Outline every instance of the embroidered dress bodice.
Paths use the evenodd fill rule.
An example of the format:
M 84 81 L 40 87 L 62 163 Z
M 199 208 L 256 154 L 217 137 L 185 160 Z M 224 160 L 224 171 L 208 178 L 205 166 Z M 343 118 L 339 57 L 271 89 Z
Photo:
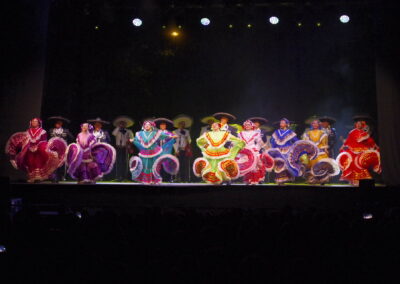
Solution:
M 150 131 L 141 131 L 136 134 L 136 136 L 139 141 L 144 148 L 151 148 L 154 144 L 158 139 L 161 136 L 162 132 L 161 130 L 156 131 L 154 130 Z
M 39 127 L 40 128 L 29 128 L 27 132 L 29 138 L 29 142 L 34 144 L 41 141 L 46 140 L 46 137 L 41 137 L 46 134 L 46 131 L 43 129 Z
M 95 138 L 93 134 L 89 133 L 82 133 L 82 132 L 78 135 L 77 142 L 85 151 L 85 150 L 90 148 L 91 144 L 92 144 L 95 142 Z
M 296 137 L 296 134 L 290 129 L 279 129 L 275 131 L 272 136 L 274 139 L 276 144 L 280 146 L 284 146 L 284 145 L 288 144 L 288 142 L 295 137 Z
M 205 132 L 205 137 L 209 144 L 209 147 L 218 148 L 219 148 L 223 147 L 229 136 L 229 132 L 225 131 L 211 131 L 206 133 Z
M 239 138 L 245 141 L 246 142 L 246 146 L 247 148 L 251 148 L 255 150 L 260 150 L 262 146 L 262 143 L 260 131 L 256 130 L 250 130 L 248 131 L 243 131 L 239 133 Z
M 317 129 L 313 129 L 307 131 L 304 136 L 303 139 L 311 141 L 315 143 L 318 147 L 318 148 L 323 149 L 328 148 L 327 141 L 328 136 L 327 135 L 323 130 Z

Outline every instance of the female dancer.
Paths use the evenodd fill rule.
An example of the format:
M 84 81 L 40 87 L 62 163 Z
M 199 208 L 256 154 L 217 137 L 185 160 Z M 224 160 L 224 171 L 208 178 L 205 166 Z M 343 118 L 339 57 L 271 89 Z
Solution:
M 302 176 L 305 171 L 304 161 L 312 160 L 318 155 L 318 147 L 312 142 L 302 140 L 298 140 L 296 133 L 290 129 L 290 123 L 288 119 L 284 118 L 280 120 L 280 128 L 274 132 L 271 138 L 271 144 L 272 148 L 267 150 L 267 152 L 274 160 L 274 164 L 275 180 L 279 185 L 290 181 L 294 181 L 295 177 Z
M 237 154 L 245 145 L 244 141 L 236 137 L 227 131 L 221 131 L 221 123 L 213 123 L 211 131 L 205 133 L 197 139 L 197 146 L 201 149 L 203 156 L 202 158 L 197 158 L 194 162 L 193 167 L 194 173 L 197 177 L 201 177 L 206 182 L 212 184 L 220 184 L 225 181 L 229 184 L 231 180 L 239 177 L 240 172 L 239 167 L 235 160 Z M 227 144 L 229 144 L 230 148 L 226 148 Z
M 328 140 L 328 136 L 326 132 L 322 130 L 320 121 L 318 119 L 314 119 L 311 123 L 311 128 L 305 132 L 303 136 L 303 140 L 310 141 L 314 143 L 319 149 L 318 154 L 316 158 L 310 161 L 306 161 L 307 169 L 305 176 L 308 183 L 317 184 L 323 184 L 327 182 L 331 176 L 339 175 L 340 170 L 335 160 L 328 156 L 329 151 Z
M 242 176 L 245 183 L 253 185 L 258 184 L 264 181 L 265 177 L 267 171 L 272 171 L 274 164 L 274 160 L 266 152 L 262 153 L 260 152 L 264 144 L 262 138 L 261 132 L 255 129 L 255 124 L 250 120 L 246 120 L 243 124 L 243 131 L 238 134 L 238 137 L 243 140 L 246 144 L 245 148 L 242 149 L 236 157 L 236 161 L 239 165 L 240 171 L 240 176 Z
M 47 141 L 47 133 L 42 127 L 42 121 L 38 118 L 33 118 L 30 122 L 30 126 L 28 130 L 24 132 L 18 132 L 11 136 L 6 145 L 6 154 L 10 156 L 10 161 L 14 168 L 22 170 L 27 173 L 27 182 L 37 182 L 45 180 L 58 168 L 64 164 L 67 145 L 63 139 L 55 137 Z
M 174 143 L 173 139 L 161 146 L 159 141 L 168 138 L 175 138 L 177 137 L 158 129 L 153 121 L 147 120 L 143 124 L 141 131 L 137 132 L 134 139 L 132 140 L 134 144 L 139 150 L 139 156 L 133 156 L 130 160 L 130 170 L 132 174 L 132 179 L 147 184 L 157 184 L 162 181 L 161 172 L 162 167 L 169 175 L 175 175 L 179 170 L 179 160 L 174 156 L 163 151 L 164 147 L 170 147 Z
M 71 177 L 78 180 L 78 183 L 83 184 L 93 184 L 111 171 L 114 165 L 116 157 L 116 151 L 110 144 L 101 142 L 96 142 L 96 137 L 92 134 L 93 130 L 93 126 L 87 123 L 83 123 L 81 126 L 81 131 L 78 135 L 75 143 L 73 143 L 68 146 L 67 157 L 67 162 L 68 172 Z
M 381 167 L 379 147 L 371 136 L 370 138 L 369 128 L 365 120 L 359 120 L 355 122 L 354 129 L 349 132 L 348 136 L 340 150 L 340 153 L 336 159 L 342 172 L 341 180 L 349 181 L 353 185 L 359 185 L 359 180 L 364 179 L 371 179 L 370 169 L 379 174 L 382 170 Z

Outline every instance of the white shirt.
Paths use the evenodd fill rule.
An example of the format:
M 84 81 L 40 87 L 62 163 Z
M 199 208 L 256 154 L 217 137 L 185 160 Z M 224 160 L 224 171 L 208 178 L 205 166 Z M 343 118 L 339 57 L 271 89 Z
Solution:
M 127 131 L 124 134 L 121 132 L 119 127 L 118 127 L 114 129 L 112 133 L 116 140 L 116 146 L 120 146 L 124 147 L 126 146 L 129 139 L 133 139 L 134 136 L 132 131 L 128 129 L 124 129 Z
M 99 131 L 94 130 L 93 133 L 93 134 L 95 137 L 97 142 L 101 142 L 102 139 L 106 139 L 104 131 L 100 129 Z
M 174 145 L 175 152 L 177 152 L 181 150 L 184 150 L 187 146 L 187 145 L 191 143 L 191 139 L 189 130 L 185 129 L 177 129 L 172 132 L 178 137 L 176 139 L 176 143 Z

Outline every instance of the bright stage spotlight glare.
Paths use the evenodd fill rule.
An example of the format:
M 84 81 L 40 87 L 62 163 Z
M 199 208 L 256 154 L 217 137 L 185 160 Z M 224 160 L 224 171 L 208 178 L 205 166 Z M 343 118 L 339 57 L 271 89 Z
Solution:
M 173 37 L 178 37 L 179 36 L 179 32 L 175 31 L 173 31 L 169 34 Z
M 137 27 L 141 26 L 143 24 L 142 20 L 138 18 L 134 18 L 132 21 L 132 24 Z
M 228 27 L 229 28 L 233 28 L 233 24 L 229 24 Z
M 364 221 L 365 220 L 369 220 L 373 219 L 373 214 L 369 213 L 364 213 L 363 216 Z
M 348 23 L 350 21 L 350 17 L 347 15 L 341 15 L 339 19 L 340 21 L 340 22 L 344 23 Z
M 209 18 L 202 18 L 200 21 L 203 26 L 208 26 L 210 23 L 211 22 Z
M 278 24 L 279 22 L 279 18 L 275 16 L 273 16 L 269 18 L 269 22 L 274 25 Z
M 0 246 L 0 253 L 5 253 L 6 251 L 7 250 L 5 246 L 1 245 Z

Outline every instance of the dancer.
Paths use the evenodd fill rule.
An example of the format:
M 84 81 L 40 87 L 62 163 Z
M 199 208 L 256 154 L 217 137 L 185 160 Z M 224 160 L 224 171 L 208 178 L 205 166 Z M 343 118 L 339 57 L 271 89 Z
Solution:
M 298 139 L 296 134 L 292 129 L 291 131 L 290 126 L 291 123 L 287 118 L 282 118 L 279 123 L 279 129 L 275 130 L 271 138 L 271 144 L 272 148 L 280 149 L 278 150 L 283 154 L 287 154 L 290 148 Z
M 379 174 L 381 173 L 380 151 L 378 146 L 370 135 L 370 129 L 367 123 L 368 117 L 358 116 L 354 117 L 355 120 L 354 129 L 350 131 L 343 145 L 340 149 L 340 153 L 336 159 L 342 172 L 341 180 L 346 180 L 351 184 L 357 186 L 359 185 L 359 181 L 363 179 L 372 179 L 371 170 Z
M 51 138 L 56 137 L 63 139 L 66 143 L 67 144 L 71 143 L 74 139 L 73 135 L 72 135 L 68 129 L 64 127 L 65 125 L 70 123 L 70 120 L 61 116 L 53 116 L 48 118 L 48 121 L 52 122 L 54 126 L 54 127 L 49 130 L 49 135 Z M 66 171 L 65 162 L 63 165 L 56 170 L 54 172 L 51 176 L 51 179 L 53 183 L 57 183 L 61 180 L 65 181 L 66 179 Z
M 28 130 L 24 132 L 19 132 L 12 135 L 6 143 L 5 152 L 9 157 L 11 163 L 15 169 L 19 169 L 27 173 L 27 180 L 29 183 L 42 181 L 48 179 L 53 172 L 64 164 L 67 146 L 66 141 L 58 137 L 54 137 L 47 141 L 47 133 L 42 127 L 42 121 L 38 118 L 34 118 L 30 121 L 30 125 Z
M 241 139 L 246 143 L 245 147 L 239 152 L 235 159 L 239 166 L 240 172 L 240 176 L 243 177 L 243 181 L 247 184 L 253 185 L 258 184 L 263 182 L 267 171 L 272 171 L 274 164 L 274 160 L 266 153 L 262 153 L 261 150 L 264 144 L 262 140 L 261 132 L 256 130 L 255 124 L 250 120 L 246 120 L 243 124 L 244 131 L 240 132 L 238 136 Z
M 221 131 L 227 131 L 232 134 L 232 135 L 237 136 L 237 132 L 238 132 L 236 128 L 228 124 L 236 119 L 237 118 L 233 115 L 228 113 L 223 112 L 219 112 L 214 114 L 213 113 L 213 117 L 218 120 L 220 121 L 221 127 Z
M 186 128 L 190 128 L 193 122 L 192 118 L 186 115 L 182 114 L 176 117 L 175 117 L 173 121 L 174 125 L 177 129 L 173 131 L 173 135 L 177 136 L 175 145 L 174 143 L 175 154 L 179 160 L 180 166 L 179 172 L 177 177 L 177 181 L 182 182 L 190 182 L 191 178 L 191 161 L 192 155 L 191 140 L 190 131 Z
M 104 124 L 105 125 L 109 125 L 111 123 L 110 122 L 102 120 L 100 117 L 95 118 L 97 119 L 93 119 L 87 120 L 87 122 L 92 124 L 94 128 L 93 133 L 93 134 L 95 137 L 97 142 L 102 142 L 110 144 L 111 143 L 111 139 L 108 131 L 103 129 Z
M 81 131 L 78 135 L 75 143 L 69 144 L 67 152 L 67 159 L 66 163 L 68 168 L 68 173 L 72 178 L 77 180 L 79 184 L 93 184 L 111 171 L 114 165 L 116 157 L 116 151 L 110 144 L 101 142 L 96 142 L 96 138 L 93 134 L 93 126 L 88 123 L 83 123 L 81 126 Z
M 166 133 L 161 130 L 156 129 L 156 124 L 152 121 L 147 120 L 143 122 L 142 130 L 136 133 L 135 138 L 131 140 L 139 150 L 139 156 L 132 156 L 129 163 L 133 181 L 134 180 L 146 184 L 157 184 L 162 181 L 161 168 L 163 168 L 169 175 L 175 175 L 179 170 L 179 161 L 175 156 L 163 152 L 163 147 L 168 146 L 168 143 L 173 143 L 172 139 L 161 147 L 159 144 L 161 140 L 170 138 L 171 139 L 177 138 L 176 136 Z
M 154 121 L 156 128 L 158 128 L 162 133 L 166 135 L 165 138 L 159 140 L 158 145 L 163 148 L 163 154 L 171 154 L 173 149 L 173 146 L 176 141 L 172 136 L 174 136 L 173 132 L 169 131 L 168 128 L 171 129 L 173 126 L 173 122 L 170 120 L 166 118 L 156 118 Z
M 215 184 L 220 184 L 224 182 L 229 183 L 233 180 L 239 177 L 240 171 L 239 167 L 235 159 L 237 154 L 245 145 L 244 141 L 236 137 L 227 131 L 221 131 L 221 123 L 212 123 L 212 131 L 207 132 L 197 139 L 197 146 L 201 149 L 203 156 L 202 158 L 198 158 L 194 161 L 193 168 L 194 173 L 197 177 L 201 177 L 206 183 Z M 230 149 L 226 147 L 228 141 L 231 145 Z
M 303 134 L 303 140 L 310 141 L 314 143 L 319 149 L 318 154 L 315 159 L 308 161 L 309 160 L 302 161 L 307 165 L 307 170 L 305 173 L 305 177 L 308 183 L 315 184 L 323 184 L 329 181 L 330 177 L 338 175 L 341 172 L 335 160 L 331 158 L 329 158 L 328 153 L 329 149 L 328 142 L 328 136 L 326 132 L 322 130 L 321 123 L 318 119 L 314 119 L 311 123 L 311 128 Z
M 116 161 L 116 167 L 115 176 L 117 181 L 122 181 L 128 179 L 129 167 L 129 150 L 130 140 L 134 137 L 133 133 L 129 128 L 134 125 L 134 120 L 129 117 L 125 116 L 119 116 L 112 122 L 115 127 L 112 133 L 115 138 L 115 144 L 117 156 Z
M 157 128 L 161 130 L 163 134 L 168 135 L 167 137 L 159 140 L 158 144 L 163 150 L 162 155 L 167 154 L 171 154 L 173 149 L 173 145 L 177 141 L 171 137 L 175 135 L 167 129 L 169 128 L 170 130 L 173 126 L 173 122 L 170 120 L 166 118 L 158 118 L 153 121 L 154 122 Z M 162 180 L 165 181 L 172 182 L 173 180 L 173 176 L 169 174 L 162 168 L 161 167 L 161 172 Z
M 298 170 L 293 170 L 288 161 L 289 156 L 289 152 L 294 144 L 298 139 L 296 133 L 290 129 L 290 122 L 287 118 L 282 118 L 279 123 L 279 129 L 275 130 L 271 138 L 271 147 L 273 148 L 267 150 L 268 155 L 270 155 L 274 160 L 275 182 L 280 185 L 290 181 L 294 181 L 295 177 L 303 173 Z M 297 157 L 293 159 L 294 163 L 297 163 Z M 310 146 L 311 148 L 314 146 Z
M 328 150 L 328 154 L 330 158 L 334 158 L 335 156 L 335 147 L 337 139 L 336 136 L 336 130 L 333 126 L 333 125 L 336 121 L 336 119 L 328 116 L 323 116 L 319 118 L 319 119 L 321 123 L 322 130 L 328 135 L 328 146 L 329 146 Z
M 270 143 L 271 136 L 267 135 L 267 131 L 266 130 L 261 128 L 261 126 L 267 125 L 268 121 L 266 118 L 260 117 L 252 117 L 248 119 L 254 123 L 254 130 L 259 132 L 262 140 L 263 142 L 262 149 L 267 149 L 271 148 Z
M 56 137 L 61 138 L 68 144 L 68 143 L 73 141 L 74 139 L 73 135 L 70 133 L 69 129 L 68 129 L 64 127 L 65 125 L 70 123 L 70 120 L 61 116 L 53 116 L 48 118 L 48 122 L 49 121 L 53 123 L 53 128 L 50 128 L 49 133 L 50 138 Z

